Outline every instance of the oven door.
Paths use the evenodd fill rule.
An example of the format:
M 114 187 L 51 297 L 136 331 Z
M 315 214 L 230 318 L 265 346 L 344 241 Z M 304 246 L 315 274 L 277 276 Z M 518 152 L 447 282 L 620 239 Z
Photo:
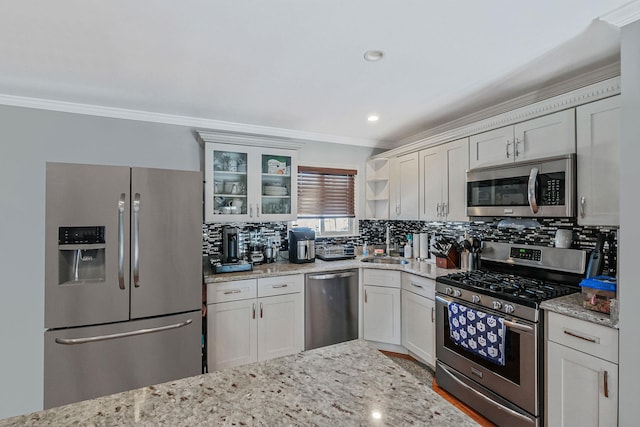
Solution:
M 505 365 L 501 366 L 480 357 L 457 345 L 451 340 L 448 317 L 448 303 L 455 300 L 441 295 L 436 295 L 436 359 L 441 363 L 484 387 L 502 398 L 516 405 L 536 417 L 540 415 L 541 410 L 540 405 L 538 377 L 539 373 L 538 324 L 519 320 L 513 320 L 505 318 L 506 329 L 505 344 Z M 469 303 L 456 300 L 456 302 L 477 310 L 504 318 L 503 314 Z

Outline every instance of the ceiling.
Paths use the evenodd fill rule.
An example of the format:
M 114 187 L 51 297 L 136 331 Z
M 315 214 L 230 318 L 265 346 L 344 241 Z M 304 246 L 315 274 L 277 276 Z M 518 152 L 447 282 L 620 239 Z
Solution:
M 23 0 L 4 3 L 0 21 L 0 104 L 19 103 L 15 97 L 34 98 L 176 116 L 175 123 L 190 118 L 212 128 L 237 129 L 240 123 L 273 134 L 288 132 L 330 142 L 391 147 L 433 127 L 514 96 L 529 92 L 550 80 L 619 58 L 619 28 L 598 18 L 629 2 L 625 0 L 469 0 L 447 1 L 415 0 L 135 0 L 71 0 L 45 1 Z M 367 63 L 362 55 L 371 48 L 385 52 L 383 60 Z M 375 112 L 381 119 L 370 124 L 366 117 Z

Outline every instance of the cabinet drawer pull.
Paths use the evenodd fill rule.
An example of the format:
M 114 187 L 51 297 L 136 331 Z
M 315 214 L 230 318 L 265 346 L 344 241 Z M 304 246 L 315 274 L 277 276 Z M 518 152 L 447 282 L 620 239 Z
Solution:
M 364 298 L 364 302 L 367 303 L 367 292 L 365 289 Z
M 411 282 L 411 285 L 418 288 L 423 289 L 423 286 L 419 285 L 415 283 Z
M 256 305 L 254 302 L 252 305 L 252 318 L 255 319 L 256 317 Z
M 260 318 L 263 318 L 263 303 L 260 303 Z
M 288 287 L 288 284 L 280 284 L 278 285 L 274 285 L 271 287 L 276 288 L 284 288 Z
M 239 289 L 235 289 L 231 290 L 228 290 L 224 292 L 225 295 L 232 294 L 240 293 L 243 292 Z
M 563 333 L 570 336 L 589 342 L 597 344 L 599 343 L 599 340 L 595 338 L 588 337 L 582 336 L 578 334 L 568 330 L 563 330 Z
M 609 397 L 608 384 L 608 371 L 605 370 L 604 373 L 604 397 L 607 398 Z
M 510 142 L 508 139 L 506 142 L 506 158 L 510 158 L 510 154 L 509 150 Z
M 432 323 L 435 323 L 435 309 L 433 306 L 431 309 L 431 319 Z

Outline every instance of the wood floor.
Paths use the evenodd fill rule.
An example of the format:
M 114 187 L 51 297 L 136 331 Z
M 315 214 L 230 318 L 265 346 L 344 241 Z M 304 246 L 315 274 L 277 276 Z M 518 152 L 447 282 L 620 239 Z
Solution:
M 438 386 L 434 377 L 432 389 L 437 393 L 471 418 L 483 427 L 495 427 L 496 425 L 492 423 L 476 412 L 472 409 Z M 409 355 L 381 350 L 382 353 L 388 356 L 406 359 L 419 363 L 418 361 Z

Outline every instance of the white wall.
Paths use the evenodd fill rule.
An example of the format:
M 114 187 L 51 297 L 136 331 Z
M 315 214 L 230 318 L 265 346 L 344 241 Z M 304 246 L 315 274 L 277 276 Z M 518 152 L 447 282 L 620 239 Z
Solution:
M 640 157 L 640 84 L 640 20 L 621 28 L 621 86 L 622 116 L 620 189 L 621 201 L 619 248 L 619 297 L 620 301 L 619 362 L 619 426 L 638 425 L 638 396 L 640 396 L 640 340 L 638 336 L 640 325 L 640 311 L 637 306 L 640 301 L 640 276 L 637 268 L 640 257 L 640 214 L 640 199 L 638 195 L 638 183 L 640 183 L 640 169 L 638 165 Z
M 42 409 L 43 387 L 44 276 L 45 161 L 53 161 L 140 166 L 192 170 L 200 170 L 200 148 L 190 129 L 183 127 L 154 124 L 11 107 L 0 106 L 0 361 L 0 418 L 16 415 Z

